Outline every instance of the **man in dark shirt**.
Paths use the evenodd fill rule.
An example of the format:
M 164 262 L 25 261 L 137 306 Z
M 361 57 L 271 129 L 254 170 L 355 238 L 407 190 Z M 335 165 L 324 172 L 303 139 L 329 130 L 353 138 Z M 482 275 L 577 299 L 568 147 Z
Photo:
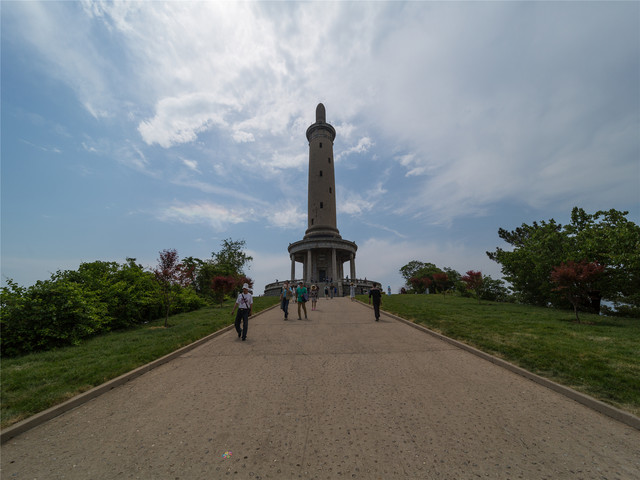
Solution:
M 375 285 L 370 289 L 369 294 L 369 304 L 371 304 L 371 300 L 373 297 L 373 304 L 375 316 L 376 321 L 379 321 L 380 314 L 381 296 L 381 292 L 380 288 L 377 284 L 373 284 Z

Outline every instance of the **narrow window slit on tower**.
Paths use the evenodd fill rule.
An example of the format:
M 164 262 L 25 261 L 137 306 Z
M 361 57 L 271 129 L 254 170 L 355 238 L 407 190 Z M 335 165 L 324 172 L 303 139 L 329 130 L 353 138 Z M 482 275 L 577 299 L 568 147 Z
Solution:
M 323 172 L 324 171 L 320 170 L 319 175 L 321 178 L 323 176 Z
M 319 143 L 319 148 L 322 148 L 322 142 Z
M 323 202 L 320 202 L 320 208 L 323 208 Z
M 331 159 L 332 158 L 328 157 L 328 163 L 331 163 Z

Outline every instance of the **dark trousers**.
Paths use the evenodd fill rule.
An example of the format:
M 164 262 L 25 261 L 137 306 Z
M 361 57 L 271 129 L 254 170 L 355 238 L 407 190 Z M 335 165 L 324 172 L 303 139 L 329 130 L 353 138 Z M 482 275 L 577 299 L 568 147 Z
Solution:
M 285 319 L 288 318 L 288 313 L 289 299 L 283 298 L 282 301 L 281 305 L 281 309 L 284 311 L 284 315 Z
M 235 320 L 235 328 L 239 336 L 243 336 L 241 337 L 246 339 L 248 327 L 249 313 L 249 309 L 238 309 Z M 243 324 L 243 329 L 240 328 L 241 320 Z
M 375 317 L 377 319 L 379 319 L 380 315 L 380 302 L 373 301 L 373 305 Z

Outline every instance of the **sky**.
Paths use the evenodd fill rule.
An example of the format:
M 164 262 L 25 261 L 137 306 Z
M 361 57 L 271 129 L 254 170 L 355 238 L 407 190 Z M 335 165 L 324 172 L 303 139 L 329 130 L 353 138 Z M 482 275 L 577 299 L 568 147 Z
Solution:
M 318 103 L 325 104 L 327 120 L 337 131 L 334 147 L 338 227 L 343 238 L 357 243 L 356 277 L 377 280 L 396 293 L 404 282 L 398 270 L 412 260 L 501 278 L 501 267 L 485 253 L 506 246 L 497 231 L 552 218 L 565 225 L 575 205 L 591 213 L 612 208 L 629 212 L 628 219 L 640 224 L 640 3 L 634 2 L 65 2 L 1 2 L 1 277 L 27 287 L 55 272 L 98 260 L 124 263 L 129 256 L 148 268 L 156 266 L 160 250 L 175 248 L 181 257 L 211 258 L 225 239 L 242 240 L 253 259 L 246 271 L 260 294 L 266 284 L 290 276 L 289 243 L 301 240 L 307 227 L 308 144 L 305 135 Z M 302 264 L 297 264 L 296 277 L 302 277 Z

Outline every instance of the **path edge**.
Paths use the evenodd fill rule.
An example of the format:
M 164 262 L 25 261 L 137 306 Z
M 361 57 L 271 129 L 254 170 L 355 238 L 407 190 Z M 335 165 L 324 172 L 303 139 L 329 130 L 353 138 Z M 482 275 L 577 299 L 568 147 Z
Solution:
M 581 404 L 589 408 L 634 428 L 640 431 L 640 418 L 630 413 L 617 408 L 566 386 L 557 383 L 528 371 L 509 362 L 482 351 L 462 342 L 458 341 L 434 331 L 424 326 L 403 318 L 381 309 L 380 312 L 393 319 L 417 329 L 499 366 L 528 379 L 540 385 L 552 390 Z M 358 300 L 363 306 L 373 309 L 373 307 L 359 300 Z
M 216 331 L 198 340 L 153 361 L 95 387 L 68 400 L 36 414 L 10 426 L 0 432 L 0 445 L 5 443 L 9 440 L 66 412 L 84 404 L 90 400 L 99 396 L 174 359 L 179 357 L 214 338 L 223 334 L 235 328 L 234 323 Z M 254 318 L 279 306 L 276 304 L 251 316 Z

